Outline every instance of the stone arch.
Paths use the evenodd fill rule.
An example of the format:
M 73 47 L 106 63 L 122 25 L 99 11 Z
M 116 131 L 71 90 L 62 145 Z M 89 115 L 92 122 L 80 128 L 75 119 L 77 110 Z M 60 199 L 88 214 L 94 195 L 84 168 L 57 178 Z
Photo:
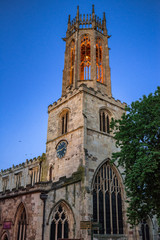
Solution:
M 6 230 L 5 232 L 3 232 L 1 236 L 1 240 L 9 240 L 10 238 L 9 239 L 9 234 Z
M 63 199 L 61 199 L 53 206 L 49 214 L 48 218 L 47 225 L 50 225 L 50 238 L 52 233 L 53 235 L 52 228 L 52 227 L 55 227 L 57 231 L 58 226 L 57 228 L 56 226 L 61 222 L 62 224 L 62 228 L 63 228 L 62 232 L 63 232 L 62 236 L 58 236 L 61 237 L 74 238 L 74 233 L 75 223 L 76 223 L 73 211 L 69 203 L 68 203 Z M 68 231 L 68 235 L 66 236 L 64 236 L 64 224 L 67 223 Z M 54 226 L 51 225 L 54 221 Z
M 14 235 L 14 239 L 17 239 L 20 231 L 21 231 L 20 229 L 20 225 L 23 224 L 23 233 L 25 237 L 24 239 L 26 239 L 26 235 L 28 222 L 28 212 L 27 214 L 25 203 L 21 202 L 20 202 L 16 210 L 16 212 L 14 218 L 14 232 L 13 237 Z
M 94 221 L 99 221 L 102 225 L 102 230 L 99 231 L 100 234 L 122 234 L 126 233 L 126 229 L 125 222 L 126 222 L 125 195 L 123 180 L 121 175 L 118 169 L 114 164 L 110 164 L 110 159 L 108 158 L 101 162 L 101 164 L 97 168 L 94 174 L 91 185 L 92 192 L 93 198 L 93 217 Z

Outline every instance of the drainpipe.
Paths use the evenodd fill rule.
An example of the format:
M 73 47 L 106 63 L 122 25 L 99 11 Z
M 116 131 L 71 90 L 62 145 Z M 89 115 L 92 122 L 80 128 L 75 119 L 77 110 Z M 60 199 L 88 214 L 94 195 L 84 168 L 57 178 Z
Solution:
M 40 198 L 43 202 L 44 203 L 43 208 L 43 218 L 42 231 L 42 240 L 44 240 L 44 235 L 45 221 L 45 212 L 46 202 L 48 195 L 44 193 L 41 193 L 40 196 Z

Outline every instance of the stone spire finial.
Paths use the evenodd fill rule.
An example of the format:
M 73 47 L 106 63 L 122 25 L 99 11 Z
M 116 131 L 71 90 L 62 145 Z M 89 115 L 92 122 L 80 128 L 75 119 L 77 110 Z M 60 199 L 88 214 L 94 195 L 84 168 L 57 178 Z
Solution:
M 69 15 L 68 18 L 68 31 L 70 29 L 71 23 L 70 19 L 71 15 Z
M 95 14 L 94 5 L 92 5 L 92 28 L 95 28 Z
M 77 6 L 77 12 L 76 19 L 79 20 L 79 6 Z
M 105 11 L 104 13 L 103 11 L 103 15 L 102 26 L 104 33 L 105 34 L 107 34 L 106 23 Z
M 94 3 L 92 6 L 92 14 L 95 14 L 94 7 Z

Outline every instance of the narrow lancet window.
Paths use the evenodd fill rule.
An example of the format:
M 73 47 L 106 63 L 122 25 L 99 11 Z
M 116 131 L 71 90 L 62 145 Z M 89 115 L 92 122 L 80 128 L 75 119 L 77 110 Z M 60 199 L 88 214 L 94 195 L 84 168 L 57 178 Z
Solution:
M 69 85 L 72 85 L 73 84 L 74 74 L 74 68 L 75 54 L 75 44 L 74 39 L 71 43 L 70 52 L 70 80 Z
M 21 240 L 26 239 L 26 212 L 24 208 L 23 209 L 23 210 L 19 216 L 18 223 L 18 227 L 17 240 Z
M 88 36 L 86 35 L 82 38 L 81 43 L 81 55 L 80 72 L 80 80 L 90 80 L 91 64 L 91 59 L 90 44 L 90 40 Z
M 100 131 L 108 133 L 110 133 L 110 126 L 109 128 L 110 122 L 108 112 L 105 110 L 101 110 L 100 113 L 99 117 L 100 121 Z
M 97 38 L 96 45 L 96 67 L 97 81 L 103 83 L 103 74 L 102 59 L 102 40 L 99 38 Z
M 65 110 L 61 115 L 61 134 L 64 134 L 68 132 L 68 115 L 69 117 L 68 111 Z

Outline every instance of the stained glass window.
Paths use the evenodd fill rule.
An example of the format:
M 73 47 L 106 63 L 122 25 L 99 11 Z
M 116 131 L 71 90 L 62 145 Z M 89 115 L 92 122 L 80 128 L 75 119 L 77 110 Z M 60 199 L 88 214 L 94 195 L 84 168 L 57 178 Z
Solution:
M 59 238 L 68 238 L 69 226 L 68 222 L 68 218 L 65 210 L 62 205 L 59 205 L 56 210 L 53 216 L 51 225 L 50 240 L 57 240 Z
M 110 163 L 105 163 L 99 170 L 95 178 L 93 193 L 93 221 L 101 223 L 102 227 L 97 233 L 104 234 L 123 234 L 122 206 L 121 195 L 121 188 L 117 177 L 116 174 L 109 164 Z

